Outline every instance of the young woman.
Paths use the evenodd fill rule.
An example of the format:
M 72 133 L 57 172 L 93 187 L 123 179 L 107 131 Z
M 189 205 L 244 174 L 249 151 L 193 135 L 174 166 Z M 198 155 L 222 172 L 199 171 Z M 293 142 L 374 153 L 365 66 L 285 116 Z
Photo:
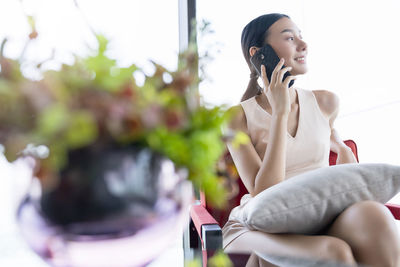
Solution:
M 351 151 L 343 142 L 334 128 L 334 122 L 338 112 L 338 98 L 334 93 L 324 90 L 308 91 L 287 84 L 297 76 L 307 72 L 307 45 L 302 38 L 300 30 L 287 15 L 274 13 L 261 16 L 253 20 L 243 29 L 241 42 L 243 53 L 251 71 L 249 84 L 240 104 L 236 107 L 237 115 L 229 127 L 245 132 L 250 136 L 251 142 L 238 148 L 228 143 L 228 148 L 237 168 L 241 178 L 249 193 L 242 198 L 242 204 L 269 187 L 293 176 L 318 168 L 328 166 L 329 150 L 338 153 L 338 164 L 357 162 Z M 259 251 L 271 254 L 284 254 L 289 256 L 314 258 L 338 261 L 352 265 L 357 262 L 373 266 L 398 266 L 399 262 L 400 243 L 395 222 L 389 210 L 382 204 L 371 201 L 361 201 L 344 210 L 326 230 L 320 235 L 272 234 L 250 230 L 235 221 L 228 221 L 223 228 L 224 248 L 226 252 L 244 252 Z M 270 44 L 274 49 L 281 60 L 275 68 L 269 82 L 264 67 L 260 78 L 250 62 L 250 58 L 255 52 L 266 44 Z M 283 75 L 289 71 L 292 75 L 283 80 Z M 262 80 L 263 88 L 258 85 L 257 78 Z

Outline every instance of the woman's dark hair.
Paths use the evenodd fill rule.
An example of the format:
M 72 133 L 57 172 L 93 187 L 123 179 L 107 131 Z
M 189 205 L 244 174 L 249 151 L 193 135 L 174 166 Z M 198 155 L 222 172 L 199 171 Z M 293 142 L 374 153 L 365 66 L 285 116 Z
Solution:
M 247 88 L 241 100 L 242 101 L 246 100 L 252 97 L 261 93 L 262 88 L 257 84 L 258 74 L 255 69 L 252 65 L 250 61 L 250 56 L 249 49 L 253 46 L 257 47 L 261 47 L 265 45 L 264 43 L 268 36 L 270 26 L 283 17 L 290 18 L 288 15 L 277 13 L 270 13 L 258 17 L 249 22 L 244 28 L 242 32 L 241 39 L 241 43 L 243 54 L 251 72 L 250 76 L 250 80 Z

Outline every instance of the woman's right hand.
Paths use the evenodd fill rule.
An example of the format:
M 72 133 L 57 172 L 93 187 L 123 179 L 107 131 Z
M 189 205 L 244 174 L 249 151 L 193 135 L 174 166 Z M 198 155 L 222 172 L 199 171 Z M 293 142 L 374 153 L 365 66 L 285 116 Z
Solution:
M 261 76 L 264 86 L 265 93 L 270 104 L 274 115 L 288 115 L 290 111 L 290 99 L 288 87 L 290 81 L 296 79 L 296 76 L 289 76 L 283 81 L 282 81 L 284 74 L 292 69 L 292 67 L 286 67 L 281 69 L 284 63 L 284 59 L 282 57 L 280 61 L 277 65 L 273 71 L 271 77 L 271 82 L 269 82 L 266 74 L 266 70 L 264 65 L 261 66 Z

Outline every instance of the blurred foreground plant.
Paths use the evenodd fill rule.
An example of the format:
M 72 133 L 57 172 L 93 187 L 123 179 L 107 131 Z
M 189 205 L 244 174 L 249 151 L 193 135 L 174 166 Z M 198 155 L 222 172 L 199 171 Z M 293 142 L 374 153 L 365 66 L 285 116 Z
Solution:
M 209 259 L 207 263 L 207 266 L 214 267 L 233 267 L 233 264 L 228 255 L 226 254 L 221 250 L 215 252 L 215 254 L 211 257 Z M 200 259 L 196 258 L 192 260 L 186 260 L 185 263 L 185 267 L 200 267 L 202 266 L 201 261 Z
M 96 35 L 98 46 L 90 55 L 82 57 L 74 55 L 75 60 L 72 65 L 63 64 L 60 69 L 43 71 L 41 80 L 29 79 L 21 73 L 21 60 L 6 57 L 3 53 L 7 40 L 2 41 L 0 55 L 0 144 L 4 145 L 7 158 L 11 161 L 20 155 L 28 144 L 42 144 L 48 147 L 50 152 L 49 157 L 41 159 L 37 174 L 44 187 L 56 183 L 59 171 L 68 166 L 68 152 L 87 146 L 101 146 L 110 143 L 121 145 L 141 144 L 161 153 L 172 160 L 177 166 L 186 168 L 189 178 L 197 188 L 203 188 L 212 204 L 221 207 L 226 201 L 227 192 L 224 188 L 224 177 L 220 174 L 227 174 L 226 164 L 216 164 L 225 150 L 221 129 L 233 114 L 221 106 L 207 107 L 200 104 L 197 86 L 200 81 L 197 72 L 199 58 L 193 45 L 180 55 L 177 70 L 171 71 L 154 62 L 155 72 L 151 75 L 147 75 L 137 66 L 133 64 L 128 67 L 119 67 L 114 59 L 106 56 L 108 41 L 103 35 Z M 143 85 L 138 85 L 134 77 L 137 72 L 143 73 L 145 77 Z M 30 40 L 36 38 L 38 34 L 32 25 L 32 32 L 29 36 Z

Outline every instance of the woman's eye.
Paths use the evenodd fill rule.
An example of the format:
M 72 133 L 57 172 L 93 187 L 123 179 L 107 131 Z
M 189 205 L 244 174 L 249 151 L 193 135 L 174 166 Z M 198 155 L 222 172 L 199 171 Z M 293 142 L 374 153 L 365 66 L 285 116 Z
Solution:
M 293 41 L 295 37 L 288 37 L 287 40 L 292 40 Z M 299 36 L 299 39 L 301 40 L 304 38 L 301 36 Z

